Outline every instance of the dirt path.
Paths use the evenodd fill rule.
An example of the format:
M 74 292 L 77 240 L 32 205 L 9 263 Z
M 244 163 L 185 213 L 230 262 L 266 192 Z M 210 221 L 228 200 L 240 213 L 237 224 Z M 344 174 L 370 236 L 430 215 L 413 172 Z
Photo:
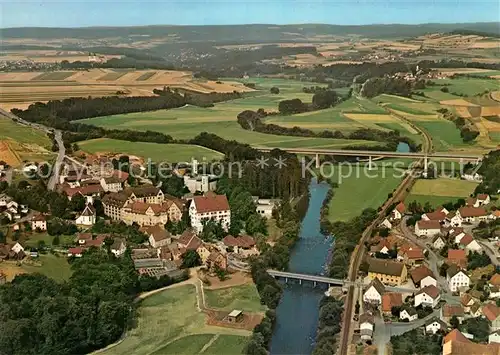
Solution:
M 210 341 L 206 343 L 200 351 L 200 354 L 205 352 L 215 341 L 219 338 L 220 334 L 216 334 Z

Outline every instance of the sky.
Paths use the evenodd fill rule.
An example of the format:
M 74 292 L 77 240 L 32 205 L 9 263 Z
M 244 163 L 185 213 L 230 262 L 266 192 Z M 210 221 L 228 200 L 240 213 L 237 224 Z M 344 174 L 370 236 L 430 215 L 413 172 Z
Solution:
M 447 23 L 500 21 L 500 2 L 496 0 L 320 0 L 255 0 L 251 1 L 237 0 L 187 0 L 183 1 L 159 0 L 111 0 L 105 1 L 88 0 L 84 1 L 66 0 L 0 0 L 1 28 L 12 27 L 72 27 L 105 26 L 158 25 L 248 24 L 253 23 L 278 24 L 318 23 L 349 25 L 383 23 L 399 23 L 412 24 L 436 22 Z

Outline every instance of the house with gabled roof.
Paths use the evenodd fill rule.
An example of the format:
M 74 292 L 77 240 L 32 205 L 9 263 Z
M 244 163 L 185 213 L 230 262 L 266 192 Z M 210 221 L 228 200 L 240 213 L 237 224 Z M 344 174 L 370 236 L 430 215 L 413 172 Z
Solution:
M 378 278 L 374 278 L 368 286 L 366 290 L 363 295 L 363 301 L 368 303 L 377 304 L 377 305 L 381 303 L 382 301 L 382 295 L 383 295 L 385 291 L 385 287 L 384 286 Z
M 382 312 L 386 314 L 390 314 L 392 312 L 392 308 L 395 307 L 401 307 L 403 304 L 403 300 L 402 295 L 401 293 L 393 292 L 385 292 L 382 296 Z
M 427 267 L 425 265 L 421 265 L 410 272 L 410 276 L 415 286 L 421 288 L 432 285 L 437 287 L 437 281 L 436 277 L 432 271 Z
M 229 228 L 231 217 L 230 207 L 226 195 L 218 195 L 212 192 L 209 192 L 202 196 L 194 196 L 189 207 L 189 214 L 191 221 L 191 225 L 198 234 L 203 230 L 204 222 L 209 220 L 213 220 L 218 223 L 221 223 L 222 227 L 226 230 Z
M 361 314 L 359 318 L 360 332 L 361 339 L 365 341 L 371 341 L 373 336 L 374 326 L 375 324 L 374 317 L 370 312 L 366 312 L 366 313 Z
M 150 245 L 154 248 L 159 248 L 168 244 L 172 243 L 172 239 L 171 235 L 168 231 L 164 229 L 162 225 L 156 225 L 152 226 L 144 226 L 139 229 L 148 236 L 148 241 Z
M 451 266 L 453 264 L 458 266 L 462 268 L 466 268 L 467 264 L 467 255 L 465 251 L 466 250 L 458 249 L 449 249 L 447 258 L 446 263 Z
M 453 316 L 456 316 L 460 323 L 462 323 L 465 317 L 465 314 L 463 306 L 459 304 L 457 305 L 449 304 L 447 303 L 442 306 L 440 313 L 440 319 L 448 324 Z
M 417 307 L 420 305 L 435 308 L 440 300 L 440 291 L 435 285 L 430 285 L 420 289 L 415 295 L 414 306 Z
M 463 220 L 461 216 L 455 211 L 456 212 L 451 212 L 446 215 L 446 217 L 445 221 L 447 224 L 448 225 L 454 227 L 460 227 L 462 224 Z
M 95 208 L 91 205 L 87 204 L 81 214 L 78 215 L 75 223 L 78 225 L 87 226 L 91 226 L 95 224 L 96 222 L 97 217 L 96 216 L 96 212 Z
M 441 224 L 439 221 L 435 220 L 426 220 L 422 219 L 422 220 L 417 221 L 415 227 L 415 234 L 418 236 L 434 236 L 440 233 L 441 231 Z
M 457 213 L 458 213 L 465 222 L 469 222 L 469 223 L 482 221 L 486 221 L 488 218 L 488 214 L 484 208 L 482 207 L 474 207 L 466 206 L 460 208 Z
M 496 331 L 500 329 L 500 307 L 497 307 L 496 304 L 492 303 L 487 303 L 489 304 L 484 305 L 482 311 L 487 320 L 490 322 L 490 330 L 492 331 Z
M 459 245 L 460 249 L 464 249 L 468 253 L 474 252 L 478 252 L 482 251 L 482 247 L 481 246 L 470 234 L 466 234 L 463 238 L 461 238 Z
M 383 259 L 369 258 L 368 261 L 369 267 L 368 272 L 368 276 L 372 281 L 376 278 L 380 280 L 383 284 L 392 285 L 400 285 L 407 281 L 407 269 L 404 263 Z
M 470 279 L 466 272 L 458 266 L 452 263 L 448 268 L 446 277 L 450 291 L 455 292 L 461 289 L 469 289 Z
M 442 332 L 446 331 L 448 327 L 447 324 L 442 321 L 437 317 L 432 317 L 432 318 L 426 321 L 425 324 L 425 329 L 426 333 L 431 334 L 435 334 L 438 332 Z
M 418 314 L 415 308 L 411 307 L 404 307 L 400 312 L 399 318 L 401 319 L 399 320 L 407 320 L 410 322 L 415 320 L 418 319 Z
M 441 234 L 438 234 L 433 238 L 432 243 L 433 248 L 437 250 L 441 250 L 446 244 L 446 240 L 444 238 Z
M 35 215 L 34 215 L 31 220 L 31 226 L 32 230 L 36 230 L 45 231 L 47 230 L 47 222 L 46 218 L 43 214 L 39 213 Z
M 399 202 L 392 211 L 391 214 L 391 218 L 394 220 L 399 220 L 403 217 L 406 210 L 406 207 L 404 203 L 403 202 Z
M 432 221 L 443 222 L 446 218 L 446 216 L 450 213 L 446 209 L 442 208 L 432 212 L 424 213 L 421 218 L 422 220 L 427 221 Z

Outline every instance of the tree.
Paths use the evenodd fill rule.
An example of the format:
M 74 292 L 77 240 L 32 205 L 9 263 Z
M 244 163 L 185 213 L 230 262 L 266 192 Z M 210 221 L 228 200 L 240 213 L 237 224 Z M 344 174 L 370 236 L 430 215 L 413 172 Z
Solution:
M 274 86 L 275 87 L 271 87 L 270 89 L 270 93 L 273 94 L 278 94 L 280 93 L 280 89 L 279 88 Z
M 58 246 L 60 243 L 60 238 L 57 234 L 53 239 L 52 245 L 54 246 Z
M 82 194 L 78 193 L 72 197 L 72 198 L 68 206 L 70 210 L 77 212 L 81 212 L 84 210 L 86 203 L 86 199 Z
M 459 327 L 460 323 L 459 319 L 455 315 L 451 317 L 450 322 L 451 327 L 455 329 Z
M 439 272 L 440 276 L 445 277 L 446 277 L 447 271 L 449 267 L 450 266 L 446 263 L 443 263 L 440 267 Z
M 0 232 L 0 244 L 5 244 L 6 242 L 6 238 L 5 234 L 1 231 Z
M 200 255 L 195 251 L 197 250 L 188 250 L 181 256 L 182 260 L 181 268 L 188 268 L 195 267 L 201 265 L 201 259 Z

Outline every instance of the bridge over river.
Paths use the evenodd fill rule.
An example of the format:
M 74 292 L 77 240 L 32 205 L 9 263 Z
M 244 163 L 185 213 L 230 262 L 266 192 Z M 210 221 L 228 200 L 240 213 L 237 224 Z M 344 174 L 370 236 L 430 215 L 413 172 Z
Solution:
M 325 284 L 329 286 L 354 286 L 363 288 L 366 284 L 362 281 L 355 281 L 353 282 L 346 279 L 339 279 L 331 278 L 319 275 L 315 275 L 299 273 L 281 271 L 272 269 L 268 269 L 267 273 L 275 278 L 281 278 L 287 280 L 298 280 L 300 284 L 304 281 L 314 282 L 314 285 L 318 284 Z M 412 293 L 419 290 L 413 288 L 397 287 L 385 286 L 385 290 L 393 292 Z

